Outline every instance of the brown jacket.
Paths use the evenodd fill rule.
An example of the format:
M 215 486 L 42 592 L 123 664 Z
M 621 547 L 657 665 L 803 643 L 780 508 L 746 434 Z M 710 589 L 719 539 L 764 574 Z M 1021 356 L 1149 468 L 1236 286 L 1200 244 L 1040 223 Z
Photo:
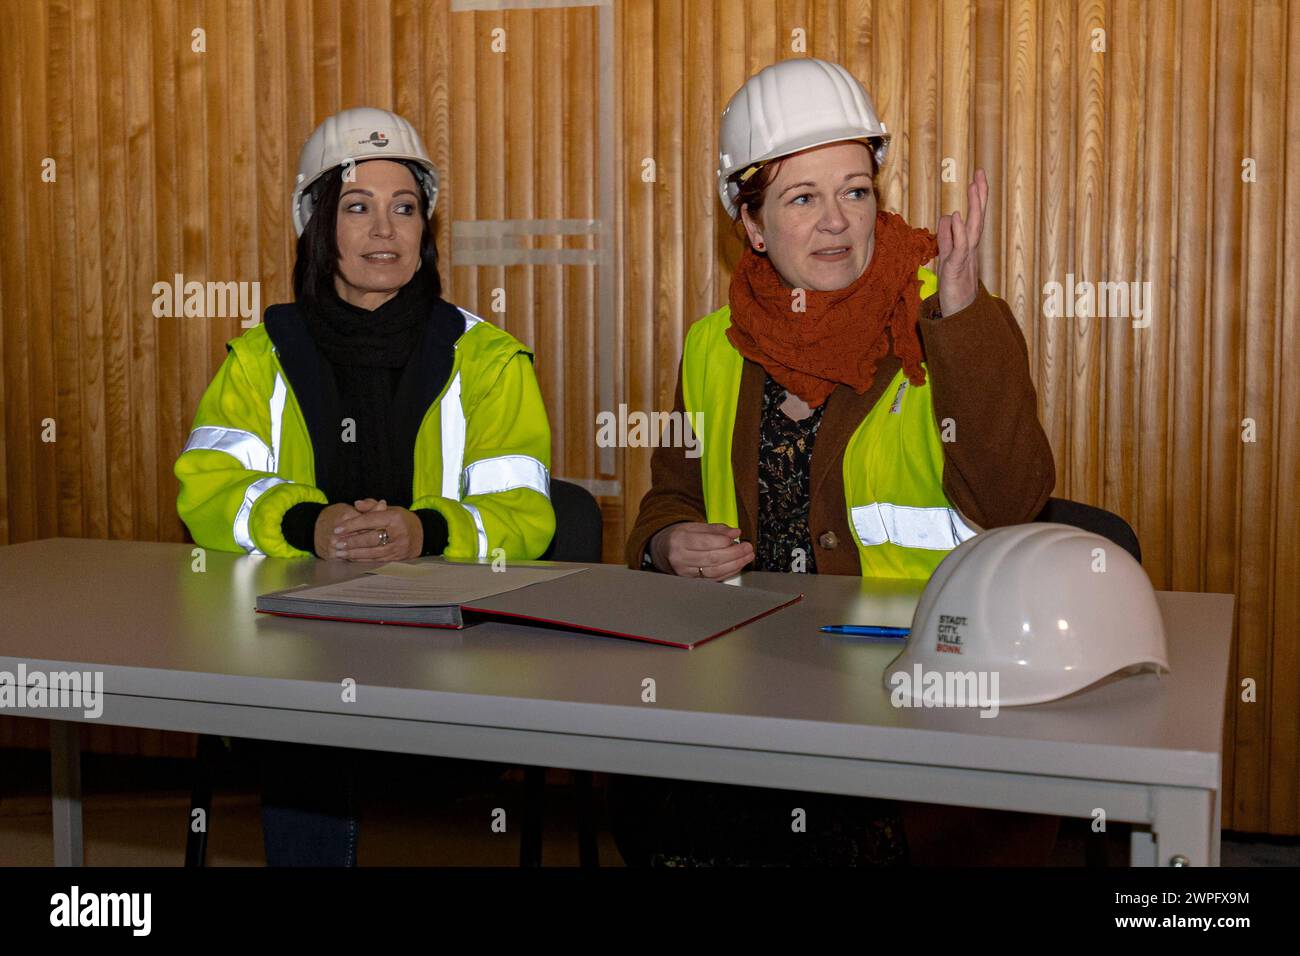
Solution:
M 1026 342 L 1007 303 L 990 295 L 982 283 L 971 306 L 950 316 L 939 317 L 938 295 L 922 301 L 919 329 L 936 420 L 953 419 L 956 439 L 944 443 L 943 491 L 969 524 L 982 529 L 1031 521 L 1043 508 L 1056 482 L 1052 451 L 1037 416 L 1036 392 L 1030 377 Z M 892 352 L 879 361 L 873 384 L 862 396 L 839 384 L 827 402 L 816 437 L 811 464 L 809 530 L 819 573 L 860 575 L 861 568 L 849 525 L 844 496 L 842 465 L 846 445 L 902 364 Z M 650 537 L 674 522 L 706 522 L 699 458 L 687 458 L 684 448 L 659 447 L 652 454 L 652 486 L 643 499 L 627 543 L 626 556 L 629 567 L 639 568 Z M 765 374 L 762 366 L 745 359 L 733 435 L 732 462 L 738 499 L 738 520 L 743 540 L 757 542 L 759 430 Z M 673 409 L 684 412 L 680 370 Z

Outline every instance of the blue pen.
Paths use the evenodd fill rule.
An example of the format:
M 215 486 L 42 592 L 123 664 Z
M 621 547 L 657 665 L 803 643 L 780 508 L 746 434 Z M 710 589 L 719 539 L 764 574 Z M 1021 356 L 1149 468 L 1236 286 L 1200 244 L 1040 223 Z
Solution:
M 909 636 L 909 628 L 903 627 L 851 625 L 827 625 L 820 628 L 822 632 L 835 634 L 903 640 Z

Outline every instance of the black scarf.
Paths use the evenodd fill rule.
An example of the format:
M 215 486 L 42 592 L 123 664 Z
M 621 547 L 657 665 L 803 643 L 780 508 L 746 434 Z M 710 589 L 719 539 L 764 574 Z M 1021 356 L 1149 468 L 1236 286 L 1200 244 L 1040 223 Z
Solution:
M 322 488 L 331 502 L 350 502 L 363 498 L 385 499 L 390 505 L 410 507 L 414 466 L 414 435 L 406 435 L 399 402 L 415 383 L 407 382 L 402 374 L 419 348 L 437 298 L 431 280 L 431 270 L 422 266 L 396 295 L 372 311 L 343 302 L 333 290 L 306 308 L 309 329 L 323 358 L 332 367 L 334 382 L 326 389 L 330 403 L 339 413 L 332 424 L 338 437 L 332 449 L 317 449 L 317 454 L 326 453 L 329 463 L 330 488 Z M 355 420 L 354 432 L 350 435 L 342 423 L 346 417 Z M 452 353 L 446 349 L 446 373 L 450 373 Z

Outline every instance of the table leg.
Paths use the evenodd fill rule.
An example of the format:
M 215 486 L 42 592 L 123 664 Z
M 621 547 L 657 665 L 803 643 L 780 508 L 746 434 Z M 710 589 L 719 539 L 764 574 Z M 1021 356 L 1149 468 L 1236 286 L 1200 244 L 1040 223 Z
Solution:
M 55 866 L 83 866 L 84 858 L 82 821 L 79 726 L 76 722 L 51 721 L 50 732 L 54 858 Z
M 1222 812 L 1221 805 L 1222 792 L 1221 787 L 1214 791 L 1209 865 L 1215 867 L 1221 866 L 1221 857 Z
M 1148 829 L 1144 829 L 1134 825 L 1130 837 L 1130 867 L 1154 867 L 1156 863 L 1156 847 L 1152 832 Z
M 1184 788 L 1158 788 L 1153 792 L 1154 814 L 1154 866 L 1171 866 L 1182 860 L 1184 866 L 1217 866 L 1220 831 L 1218 796 L 1215 791 Z

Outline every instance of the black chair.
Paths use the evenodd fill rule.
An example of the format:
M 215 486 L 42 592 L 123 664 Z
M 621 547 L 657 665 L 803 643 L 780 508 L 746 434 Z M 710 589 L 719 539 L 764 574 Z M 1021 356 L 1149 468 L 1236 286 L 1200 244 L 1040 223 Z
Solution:
M 595 499 L 585 488 L 554 478 L 549 487 L 556 518 L 556 532 L 542 559 L 583 563 L 599 563 L 602 554 L 603 516 Z M 186 846 L 185 867 L 205 866 L 207 843 L 207 823 L 210 816 L 213 784 L 222 774 L 225 747 L 220 737 L 200 735 L 197 743 Z M 545 768 L 528 766 L 525 770 L 525 806 L 521 837 L 520 866 L 540 866 L 545 790 Z M 591 771 L 573 771 L 577 795 L 580 861 L 583 866 L 596 866 L 598 861 Z M 195 821 L 201 821 L 202 827 L 196 828 Z
M 1068 525 L 1101 535 L 1123 548 L 1141 564 L 1141 554 L 1139 541 L 1131 526 L 1120 516 L 1101 508 L 1060 498 L 1049 498 L 1046 505 L 1034 520 Z M 1106 867 L 1108 858 L 1108 832 L 1097 833 L 1090 830 L 1085 843 L 1085 862 L 1088 867 Z
M 551 479 L 550 494 L 556 517 L 556 532 L 550 545 L 541 557 L 546 560 L 599 564 L 602 555 L 603 517 L 595 498 L 584 488 L 561 480 Z M 544 824 L 545 779 L 546 768 L 531 766 L 524 769 L 525 813 L 521 832 L 520 867 L 536 867 L 541 865 L 542 839 Z M 584 867 L 598 866 L 592 772 L 572 770 L 577 802 L 577 816 L 580 865 Z
M 551 479 L 550 496 L 556 516 L 556 533 L 541 559 L 581 563 L 599 563 L 602 555 L 603 517 L 596 499 L 583 487 L 558 479 Z
M 1035 518 L 1034 522 L 1048 522 L 1069 525 L 1101 535 L 1123 548 L 1141 564 L 1141 552 L 1138 538 L 1130 525 L 1120 516 L 1101 508 L 1060 498 L 1049 498 L 1047 503 Z

